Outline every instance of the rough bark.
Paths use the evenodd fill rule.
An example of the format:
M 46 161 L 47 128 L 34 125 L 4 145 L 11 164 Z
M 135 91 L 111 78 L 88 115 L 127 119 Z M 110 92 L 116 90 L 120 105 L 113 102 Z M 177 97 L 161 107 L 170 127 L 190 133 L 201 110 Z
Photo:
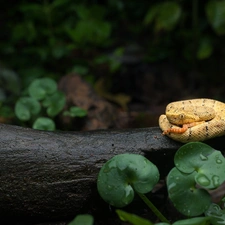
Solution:
M 98 173 L 103 163 L 115 155 L 122 153 L 133 153 L 142 154 L 153 159 L 156 165 L 166 167 L 165 160 L 169 160 L 174 153 L 182 144 L 173 141 L 166 137 L 162 136 L 159 127 L 151 128 L 124 130 L 105 130 L 89 132 L 53 132 L 41 131 L 3 124 L 0 124 L 0 218 L 9 218 L 12 216 L 24 218 L 55 219 L 69 217 L 81 212 L 84 208 L 88 209 L 90 202 L 95 198 L 97 202 L 101 202 L 100 198 L 96 192 L 96 181 Z

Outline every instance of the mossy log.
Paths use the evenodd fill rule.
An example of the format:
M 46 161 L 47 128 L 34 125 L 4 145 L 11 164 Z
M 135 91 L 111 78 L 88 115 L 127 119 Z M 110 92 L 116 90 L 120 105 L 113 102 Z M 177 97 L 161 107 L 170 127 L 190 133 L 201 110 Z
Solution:
M 152 160 L 159 168 L 167 166 L 165 162 L 172 161 L 173 153 L 182 145 L 162 135 L 161 131 L 158 127 L 150 128 L 123 130 L 105 130 L 82 132 L 51 132 L 35 130 L 11 125 L 0 124 L 0 218 L 24 218 L 28 219 L 37 218 L 41 220 L 50 219 L 57 219 L 75 216 L 78 213 L 90 211 L 90 203 L 95 197 L 96 201 L 95 208 L 98 208 L 98 204 L 101 200 L 97 193 L 96 186 L 96 181 L 98 173 L 102 165 L 109 159 L 117 154 L 126 153 L 134 153 L 144 155 Z

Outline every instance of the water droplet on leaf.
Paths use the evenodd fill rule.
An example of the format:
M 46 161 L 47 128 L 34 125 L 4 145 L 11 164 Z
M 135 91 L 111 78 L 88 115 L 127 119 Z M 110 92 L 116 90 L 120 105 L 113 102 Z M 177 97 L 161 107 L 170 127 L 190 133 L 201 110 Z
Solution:
M 200 158 L 203 162 L 204 161 L 208 160 L 208 158 L 202 154 L 200 154 Z
M 206 176 L 202 174 L 203 175 L 199 175 L 197 179 L 197 182 L 200 183 L 198 184 L 202 186 L 206 186 L 210 185 L 210 181 Z
M 223 163 L 222 162 L 222 160 L 218 159 L 216 159 L 216 163 L 219 164 Z
M 215 175 L 212 177 L 212 178 L 214 186 L 217 187 L 220 185 L 219 177 Z

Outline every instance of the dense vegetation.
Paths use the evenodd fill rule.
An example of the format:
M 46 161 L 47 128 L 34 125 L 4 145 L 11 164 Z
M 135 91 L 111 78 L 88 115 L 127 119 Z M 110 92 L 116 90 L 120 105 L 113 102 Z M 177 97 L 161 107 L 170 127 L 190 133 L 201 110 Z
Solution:
M 0 83 L 0 109 L 1 121 L 6 122 L 5 117 L 15 117 L 14 106 L 19 97 L 26 96 L 28 87 L 34 79 L 44 77 L 53 78 L 56 82 L 62 76 L 70 72 L 76 72 L 86 80 L 93 85 L 102 77 L 106 77 L 111 82 L 116 79 L 118 74 L 126 71 L 125 64 L 143 62 L 150 65 L 164 61 L 173 63 L 183 71 L 198 71 L 197 78 L 204 84 L 210 82 L 220 84 L 223 80 L 223 64 L 225 49 L 224 39 L 225 31 L 225 0 L 211 0 L 204 1 L 196 0 L 190 1 L 186 0 L 160 1 L 127 1 L 119 0 L 97 1 L 85 1 L 53 0 L 31 1 L 23 0 L 12 4 L 5 2 L 1 7 L 2 11 L 0 16 L 1 30 L 0 54 L 1 58 Z M 125 88 L 116 91 L 123 92 Z

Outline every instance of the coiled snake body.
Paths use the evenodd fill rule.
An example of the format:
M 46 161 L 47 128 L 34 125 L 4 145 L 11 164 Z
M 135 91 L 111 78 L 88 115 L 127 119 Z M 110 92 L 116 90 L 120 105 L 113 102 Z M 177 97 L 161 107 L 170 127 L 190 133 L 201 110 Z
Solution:
M 185 143 L 193 141 L 203 141 L 214 137 L 219 136 L 225 135 L 225 103 L 220 102 L 215 100 L 202 98 L 203 99 L 196 99 L 188 100 L 173 102 L 167 105 L 165 115 L 164 114 L 159 117 L 159 125 L 163 132 L 163 134 L 175 140 L 180 142 Z

